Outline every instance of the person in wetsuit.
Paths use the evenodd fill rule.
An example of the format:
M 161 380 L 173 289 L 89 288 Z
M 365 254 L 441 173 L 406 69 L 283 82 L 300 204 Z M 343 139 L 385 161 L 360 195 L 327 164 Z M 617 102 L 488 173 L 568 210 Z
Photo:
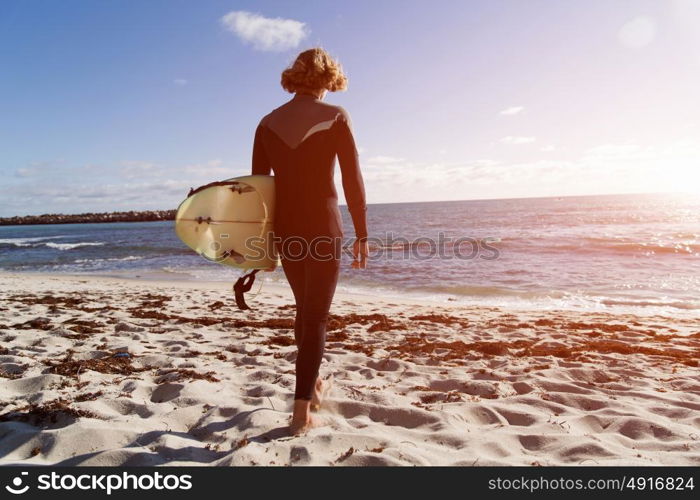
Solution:
M 334 181 L 335 158 L 340 163 L 343 189 L 355 230 L 353 268 L 365 268 L 368 250 L 365 191 L 349 113 L 343 107 L 323 102 L 326 92 L 346 90 L 347 79 L 338 63 L 320 47 L 301 52 L 292 65 L 283 72 L 281 82 L 283 88 L 295 96 L 262 118 L 255 131 L 252 160 L 252 173 L 266 175 L 275 172 L 275 239 L 282 266 L 295 298 L 296 312 L 294 334 L 298 349 L 293 413 L 289 429 L 296 435 L 318 424 L 311 416 L 311 405 L 318 407 L 325 382 L 318 376 L 325 344 L 327 318 L 338 280 L 343 230 Z

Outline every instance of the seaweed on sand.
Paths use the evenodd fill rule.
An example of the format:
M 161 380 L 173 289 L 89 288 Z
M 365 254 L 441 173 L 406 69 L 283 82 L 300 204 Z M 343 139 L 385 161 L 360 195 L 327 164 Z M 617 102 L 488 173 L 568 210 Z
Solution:
M 89 370 L 107 374 L 114 374 L 129 375 L 136 372 L 140 372 L 150 370 L 151 366 L 141 367 L 136 367 L 132 366 L 132 357 L 116 357 L 108 356 L 101 358 L 88 359 L 78 360 L 72 359 L 74 351 L 68 350 L 66 356 L 62 359 L 57 361 L 51 360 L 44 360 L 43 363 L 49 366 L 47 372 L 67 376 L 76 377 L 82 372 Z
M 27 422 L 36 425 L 44 426 L 57 423 L 60 418 L 66 418 L 73 420 L 83 417 L 88 418 L 99 418 L 96 414 L 90 411 L 71 407 L 69 401 L 59 397 L 59 398 L 43 403 L 31 403 L 6 413 L 0 414 L 0 421 L 16 421 Z

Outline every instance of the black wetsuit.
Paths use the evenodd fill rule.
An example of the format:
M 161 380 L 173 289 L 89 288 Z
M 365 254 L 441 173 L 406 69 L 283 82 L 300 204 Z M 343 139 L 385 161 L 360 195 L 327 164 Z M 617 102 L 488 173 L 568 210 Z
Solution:
M 298 347 L 295 399 L 311 399 L 325 345 L 326 322 L 338 279 L 343 231 L 337 195 L 333 180 L 336 155 L 339 161 L 342 177 L 342 185 L 357 237 L 362 239 L 367 238 L 365 192 L 349 115 L 342 107 L 329 104 L 309 94 L 296 94 L 293 98 L 263 117 L 256 129 L 252 162 L 252 174 L 269 175 L 273 170 L 275 178 L 275 235 L 280 243 L 278 247 L 284 271 L 292 289 L 296 304 L 295 339 Z

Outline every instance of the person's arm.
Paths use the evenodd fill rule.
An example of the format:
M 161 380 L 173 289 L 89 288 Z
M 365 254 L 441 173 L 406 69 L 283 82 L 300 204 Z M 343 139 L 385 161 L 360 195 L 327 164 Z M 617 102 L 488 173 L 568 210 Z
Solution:
M 342 184 L 348 208 L 350 212 L 355 230 L 355 235 L 359 241 L 363 242 L 367 239 L 366 208 L 366 202 L 364 184 L 359 162 L 359 158 L 354 139 L 351 120 L 348 112 L 341 107 L 337 125 L 337 154 L 342 176 Z
M 254 140 L 252 158 L 252 175 L 270 175 L 271 171 L 271 166 L 265 150 L 263 141 L 262 140 L 262 126 L 260 123 L 256 129 Z
M 258 124 L 255 132 L 252 157 L 252 175 L 270 175 L 271 171 L 271 166 L 266 153 L 262 139 L 262 125 Z M 266 272 L 273 272 L 275 268 L 274 266 L 263 270 Z

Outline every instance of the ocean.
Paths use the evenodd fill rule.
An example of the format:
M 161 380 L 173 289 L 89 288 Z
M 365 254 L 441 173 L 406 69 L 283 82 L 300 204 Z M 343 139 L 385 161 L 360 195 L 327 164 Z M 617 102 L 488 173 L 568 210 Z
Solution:
M 345 255 L 338 290 L 395 297 L 413 297 L 464 304 L 536 309 L 575 309 L 669 315 L 679 317 L 700 317 L 700 196 L 660 195 L 623 195 L 384 204 L 369 205 L 368 220 L 372 256 L 366 270 L 351 270 L 349 257 Z M 0 227 L 0 270 L 18 272 L 42 272 L 116 276 L 151 279 L 235 281 L 243 272 L 206 261 L 183 245 L 174 233 L 172 221 L 154 222 L 13 226 Z M 259 273 L 260 283 L 286 282 L 281 268 L 271 273 Z M 346 208 L 341 206 L 346 234 L 354 234 Z

